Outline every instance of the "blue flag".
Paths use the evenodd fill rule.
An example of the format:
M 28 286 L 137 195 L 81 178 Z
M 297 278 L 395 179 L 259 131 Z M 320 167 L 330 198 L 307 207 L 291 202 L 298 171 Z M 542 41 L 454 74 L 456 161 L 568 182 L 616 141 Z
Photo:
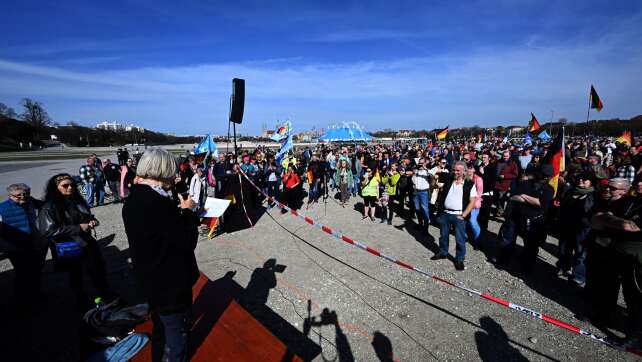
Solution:
M 276 128 L 275 132 L 274 133 L 271 137 L 272 140 L 279 142 L 287 138 L 291 133 L 291 123 L 290 121 L 286 121 Z
M 275 158 L 275 160 L 279 165 L 287 153 L 291 150 L 293 146 L 292 137 L 290 134 L 285 141 L 281 143 L 281 148 Z
M 205 154 L 204 161 L 211 156 L 218 157 L 218 152 L 216 144 L 208 133 L 201 142 L 201 143 L 194 148 L 194 155 L 200 155 Z
M 527 132 L 524 139 L 524 144 L 527 145 L 531 145 L 532 143 L 532 138 L 530 134 L 530 133 Z
M 547 141 L 551 139 L 551 137 L 547 132 L 545 129 L 544 131 L 540 132 L 538 136 L 538 138 L 544 141 Z

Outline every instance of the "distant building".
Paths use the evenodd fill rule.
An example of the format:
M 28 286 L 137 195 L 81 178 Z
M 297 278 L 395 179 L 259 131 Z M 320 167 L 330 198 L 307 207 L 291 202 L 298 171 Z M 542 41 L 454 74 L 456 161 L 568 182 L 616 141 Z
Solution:
M 144 132 L 145 130 L 144 128 L 133 124 L 130 124 L 125 127 L 125 131 L 129 132 L 132 131 Z
M 294 137 L 297 142 L 310 142 L 312 139 L 312 137 L 310 133 L 308 132 L 304 132 L 296 135 Z
M 116 131 L 124 129 L 123 125 L 120 123 L 115 121 L 113 122 L 104 121 L 97 124 L 96 124 L 95 128 L 100 129 L 108 130 L 112 130 Z
M 275 131 L 273 130 L 263 129 L 261 136 L 263 138 L 269 138 L 273 135 Z
M 399 130 L 398 135 L 398 137 L 409 137 L 411 135 L 412 131 L 408 130 Z

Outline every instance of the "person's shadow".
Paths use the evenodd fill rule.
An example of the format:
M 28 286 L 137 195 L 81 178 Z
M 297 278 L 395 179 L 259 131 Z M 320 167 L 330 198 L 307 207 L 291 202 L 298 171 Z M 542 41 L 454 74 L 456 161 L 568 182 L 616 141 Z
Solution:
M 393 349 L 392 344 L 389 338 L 385 335 L 379 331 L 375 331 L 371 344 L 373 347 L 377 356 L 381 362 L 393 362 Z
M 260 306 L 266 304 L 269 296 L 270 289 L 275 288 L 277 285 L 276 273 L 283 273 L 286 267 L 285 265 L 279 265 L 276 263 L 276 259 L 272 258 L 265 261 L 262 268 L 256 268 L 253 272 L 241 300 L 250 306 Z
M 487 316 L 480 318 L 480 325 L 484 331 L 475 332 L 475 339 L 481 361 L 528 361 L 528 359 L 524 356 L 515 348 L 509 345 L 509 340 L 508 336 L 501 326 L 491 318 Z
M 311 301 L 308 299 L 308 317 L 304 319 L 303 333 L 306 337 L 310 334 L 312 327 L 320 327 L 326 325 L 333 325 L 335 329 L 335 344 L 337 352 L 337 356 L 334 360 L 338 359 L 339 362 L 353 362 L 355 361 L 353 353 L 347 337 L 340 326 L 336 311 L 331 311 L 325 307 L 317 320 L 317 316 L 311 316 Z M 324 361 L 331 360 L 322 355 Z

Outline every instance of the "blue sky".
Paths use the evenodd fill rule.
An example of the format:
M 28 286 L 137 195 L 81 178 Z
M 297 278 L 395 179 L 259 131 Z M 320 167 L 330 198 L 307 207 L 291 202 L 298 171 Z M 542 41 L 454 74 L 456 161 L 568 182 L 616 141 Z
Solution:
M 527 123 L 533 111 L 542 121 L 562 117 L 578 121 L 585 120 L 589 85 L 594 83 L 606 106 L 597 118 L 627 118 L 642 113 L 642 2 L 497 0 L 473 1 L 187 1 L 141 0 L 98 2 L 76 1 L 23 1 L 3 5 L 3 35 L 0 39 L 0 101 L 18 109 L 20 98 L 29 97 L 43 102 L 53 119 L 62 124 L 72 120 L 89 126 L 106 119 L 137 123 L 147 128 L 184 134 L 226 133 L 231 78 L 245 78 L 247 86 L 245 121 L 238 129 L 241 133 L 258 134 L 263 124 L 273 127 L 277 119 L 291 119 L 297 131 L 344 121 L 357 121 L 368 129 L 399 128 L 426 129 L 472 125 L 488 126 Z

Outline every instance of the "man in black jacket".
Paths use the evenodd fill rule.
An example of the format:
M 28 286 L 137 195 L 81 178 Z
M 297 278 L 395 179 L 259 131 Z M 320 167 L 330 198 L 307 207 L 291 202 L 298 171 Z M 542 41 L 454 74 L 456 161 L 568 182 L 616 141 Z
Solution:
M 170 192 L 177 169 L 175 157 L 163 149 L 148 149 L 142 157 L 136 170 L 139 182 L 132 186 L 130 195 L 122 210 L 124 224 L 129 243 L 134 273 L 140 289 L 150 306 L 154 325 L 153 334 L 152 357 L 154 361 L 185 361 L 189 358 L 187 348 L 191 321 L 192 287 L 199 277 L 199 271 L 194 253 L 198 236 L 198 218 L 193 209 L 195 205 L 191 198 L 180 195 L 180 207 L 171 199 Z
M 120 168 L 118 165 L 111 163 L 111 159 L 106 159 L 105 163 L 103 167 L 105 178 L 109 187 L 114 198 L 114 202 L 120 202 L 119 192 L 120 194 L 120 181 L 121 177 Z

